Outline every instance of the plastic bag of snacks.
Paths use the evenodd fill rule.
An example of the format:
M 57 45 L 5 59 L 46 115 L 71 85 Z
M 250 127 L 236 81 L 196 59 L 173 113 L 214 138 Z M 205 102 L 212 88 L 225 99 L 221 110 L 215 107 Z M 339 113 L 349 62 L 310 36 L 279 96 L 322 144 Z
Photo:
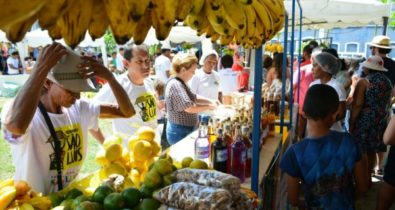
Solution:
M 234 199 L 240 197 L 240 179 L 234 176 L 224 173 L 213 170 L 205 170 L 185 168 L 176 171 L 172 174 L 176 177 L 177 182 L 192 182 L 201 185 L 212 187 L 225 189 L 229 191 Z
M 227 190 L 204 186 L 186 182 L 179 182 L 168 186 L 162 189 L 155 193 L 153 197 L 162 203 L 170 207 L 187 210 L 225 210 L 229 209 L 232 202 L 232 198 L 230 194 Z

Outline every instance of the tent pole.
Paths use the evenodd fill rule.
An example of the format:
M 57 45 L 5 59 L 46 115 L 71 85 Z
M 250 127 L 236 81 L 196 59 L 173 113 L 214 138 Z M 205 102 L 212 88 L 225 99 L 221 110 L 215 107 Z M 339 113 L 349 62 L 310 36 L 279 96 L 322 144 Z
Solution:
M 284 117 L 285 107 L 285 96 L 286 82 L 283 81 L 286 81 L 287 62 L 288 40 L 288 24 L 289 18 L 288 13 L 287 15 L 285 11 L 285 17 L 284 36 L 283 34 L 284 42 L 283 60 L 282 67 L 282 88 L 281 103 L 280 122 L 280 134 L 283 134 Z
M 386 35 L 387 33 L 388 19 L 389 18 L 384 16 L 383 19 L 383 30 L 382 35 Z
M 260 131 L 261 109 L 262 102 L 261 97 L 262 99 L 262 46 L 261 46 L 255 50 L 255 67 L 254 71 L 255 75 L 254 80 L 254 96 L 253 119 L 253 133 L 252 137 L 253 143 L 252 171 L 251 176 L 252 174 L 251 181 L 251 188 L 257 195 L 259 188 L 259 166 L 260 150 L 259 152 L 260 146 L 260 140 L 261 136 Z

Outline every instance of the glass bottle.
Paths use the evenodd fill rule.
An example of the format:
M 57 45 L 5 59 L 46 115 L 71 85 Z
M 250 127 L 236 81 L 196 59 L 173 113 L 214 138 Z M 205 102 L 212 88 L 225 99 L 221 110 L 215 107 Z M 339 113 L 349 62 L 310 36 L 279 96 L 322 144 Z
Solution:
M 250 137 L 250 133 L 249 130 L 250 130 L 248 126 L 243 126 L 242 129 L 242 135 L 243 143 L 245 144 L 246 148 L 247 155 L 246 158 L 245 175 L 246 179 L 247 178 L 251 177 L 251 173 L 252 155 L 252 142 Z
M 269 129 L 268 136 L 271 137 L 275 136 L 275 122 L 276 118 L 275 114 L 274 105 L 271 105 L 270 107 L 270 111 L 267 118 L 268 118 L 268 125 Z
M 233 138 L 231 132 L 231 128 L 230 124 L 225 124 L 225 130 L 224 139 L 226 143 L 229 157 L 231 153 L 231 146 L 233 142 Z M 231 164 L 230 157 L 229 160 L 227 164 L 227 173 L 231 173 Z
M 217 139 L 212 143 L 211 148 L 211 161 L 214 169 L 222 172 L 227 173 L 228 153 L 228 149 L 223 133 L 223 128 L 222 130 L 221 128 L 217 130 Z
M 195 141 L 195 159 L 198 159 L 204 161 L 208 164 L 209 164 L 209 155 L 210 143 L 208 139 L 207 134 L 206 125 L 203 123 L 201 123 L 199 127 L 199 135 L 197 139 Z
M 241 182 L 245 182 L 245 177 L 246 157 L 247 153 L 246 151 L 246 147 L 243 141 L 241 133 L 241 129 L 240 126 L 237 126 L 236 131 L 236 140 L 232 143 L 231 150 L 231 174 L 239 178 Z
M 213 121 L 211 118 L 208 123 L 207 132 L 207 134 L 210 144 L 215 141 L 216 137 L 214 132 L 214 128 Z

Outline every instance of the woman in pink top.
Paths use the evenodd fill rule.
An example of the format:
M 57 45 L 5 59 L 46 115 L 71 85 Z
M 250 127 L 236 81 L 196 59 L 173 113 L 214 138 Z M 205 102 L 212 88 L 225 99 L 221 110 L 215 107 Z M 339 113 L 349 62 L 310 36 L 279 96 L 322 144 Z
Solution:
M 311 82 L 314 80 L 312 67 L 311 62 L 311 55 L 314 47 L 310 45 L 306 45 L 303 49 L 303 58 L 302 62 L 300 66 L 300 83 L 298 80 L 299 74 L 298 70 L 298 66 L 294 66 L 293 85 L 293 90 L 294 101 L 299 104 L 298 115 L 298 121 L 297 134 L 300 139 L 304 137 L 305 126 L 307 122 L 302 110 L 304 103 L 305 96 L 309 87 Z M 298 96 L 299 93 L 299 98 Z

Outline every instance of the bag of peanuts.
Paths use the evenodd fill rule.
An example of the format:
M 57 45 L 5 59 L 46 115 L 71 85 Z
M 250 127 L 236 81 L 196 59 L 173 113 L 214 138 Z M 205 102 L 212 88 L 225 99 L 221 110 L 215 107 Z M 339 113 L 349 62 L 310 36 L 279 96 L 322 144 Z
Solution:
M 167 206 L 179 209 L 188 210 L 229 210 L 232 203 L 232 198 L 230 194 L 227 190 L 210 187 L 187 182 L 178 182 L 161 189 L 153 195 L 154 198 Z
M 240 179 L 234 176 L 224 173 L 213 170 L 207 170 L 195 169 L 185 168 L 176 171 L 172 174 L 176 177 L 177 182 L 192 182 L 197 184 L 216 188 L 220 188 L 228 190 L 232 196 L 233 199 L 240 197 Z

